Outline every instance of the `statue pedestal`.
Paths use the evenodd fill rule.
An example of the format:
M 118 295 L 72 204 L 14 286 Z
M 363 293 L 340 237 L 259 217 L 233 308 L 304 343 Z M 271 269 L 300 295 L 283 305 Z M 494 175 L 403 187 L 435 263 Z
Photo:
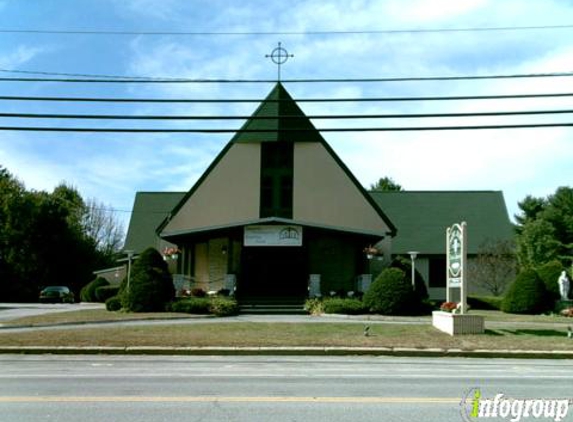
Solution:
M 432 320 L 433 326 L 439 330 L 451 335 L 472 334 L 483 334 L 485 330 L 484 321 L 484 317 L 476 315 L 461 314 L 457 314 L 441 311 L 434 311 L 432 314 Z

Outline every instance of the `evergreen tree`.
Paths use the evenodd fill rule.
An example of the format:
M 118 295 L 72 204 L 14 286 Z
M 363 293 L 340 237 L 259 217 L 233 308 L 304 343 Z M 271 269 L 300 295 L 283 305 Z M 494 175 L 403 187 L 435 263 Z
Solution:
M 167 265 L 160 253 L 153 248 L 149 248 L 142 252 L 132 267 L 130 281 L 123 286 L 121 295 L 123 308 L 133 312 L 157 312 L 164 311 L 168 302 L 169 302 L 175 297 L 175 291 L 172 278 Z

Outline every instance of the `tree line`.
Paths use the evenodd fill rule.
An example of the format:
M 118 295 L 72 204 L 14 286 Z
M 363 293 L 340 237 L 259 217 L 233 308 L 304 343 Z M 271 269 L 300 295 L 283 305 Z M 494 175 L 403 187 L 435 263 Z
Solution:
M 116 221 L 113 214 L 95 200 L 84 200 L 76 189 L 63 183 L 58 186 L 51 192 L 29 190 L 5 168 L 0 165 L 0 301 L 37 301 L 39 290 L 48 285 L 64 285 L 70 287 L 78 297 L 81 287 L 94 278 L 93 271 L 115 265 L 116 256 L 122 246 L 124 234 L 121 224 Z

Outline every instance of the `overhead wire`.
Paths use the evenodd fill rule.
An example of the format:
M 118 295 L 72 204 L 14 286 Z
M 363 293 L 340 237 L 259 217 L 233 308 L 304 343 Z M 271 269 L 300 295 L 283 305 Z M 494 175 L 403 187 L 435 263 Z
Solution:
M 517 26 L 503 26 L 452 28 L 424 28 L 402 29 L 371 29 L 349 30 L 322 30 L 300 31 L 151 31 L 103 30 L 67 29 L 38 29 L 30 28 L 24 29 L 4 28 L 0 28 L 0 33 L 27 34 L 62 35 L 86 35 L 107 36 L 111 35 L 134 36 L 214 36 L 277 35 L 362 35 L 374 34 L 433 33 L 470 32 L 526 31 L 539 30 L 551 30 L 572 29 L 573 25 L 569 24 L 563 24 L 559 25 L 539 25 Z
M 70 83 L 103 83 L 118 84 L 122 83 L 133 84 L 211 84 L 215 83 L 228 84 L 247 84 L 270 83 L 277 83 L 277 79 L 220 79 L 200 78 L 196 79 L 188 78 L 165 78 L 143 77 L 133 78 L 119 76 L 111 78 L 107 77 L 75 78 L 48 78 L 0 77 L 0 82 L 47 82 Z M 439 76 L 405 77 L 350 78 L 315 78 L 283 79 L 279 82 L 292 84 L 299 83 L 369 83 L 392 82 L 413 82 L 436 81 L 481 80 L 510 79 L 547 78 L 565 77 L 569 77 L 573 76 L 573 72 L 555 72 L 551 73 L 513 74 L 481 75 Z
M 243 98 L 202 99 L 194 98 L 134 98 L 102 97 L 83 97 L 39 96 L 16 96 L 0 95 L 0 100 L 9 101 L 65 102 L 98 102 L 121 103 L 258 103 L 266 102 L 271 103 L 291 102 L 291 99 L 265 99 Z M 427 96 L 393 97 L 317 98 L 297 98 L 296 103 L 314 103 L 329 102 L 333 103 L 344 102 L 398 102 L 421 101 L 449 101 L 515 99 L 572 97 L 573 93 L 540 93 L 536 94 L 514 94 L 447 96 Z
M 253 116 L 241 115 L 230 116 L 202 115 L 129 115 L 95 114 L 66 114 L 44 113 L 8 113 L 0 112 L 0 118 L 56 119 L 64 119 L 75 120 L 80 119 L 103 120 L 248 120 L 273 120 L 277 119 L 294 120 L 300 119 L 300 116 L 285 115 L 271 116 L 257 115 Z M 436 113 L 374 114 L 358 114 L 306 115 L 308 119 L 327 120 L 366 119 L 393 119 L 416 118 L 445 118 L 506 116 L 533 115 L 562 114 L 569 114 L 573 113 L 573 109 L 561 109 L 557 110 L 528 110 L 506 111 L 476 112 Z
M 274 133 L 278 132 L 285 133 L 324 132 L 392 132 L 415 131 L 440 131 L 506 129 L 565 127 L 573 127 L 573 123 L 565 123 L 557 122 L 555 123 L 502 124 L 488 125 L 433 126 L 386 127 L 365 127 L 343 128 L 323 128 L 301 129 L 293 128 L 273 130 L 271 129 L 245 129 L 203 128 L 100 128 L 74 127 L 44 127 L 32 126 L 28 127 L 18 126 L 0 126 L 0 131 L 51 132 L 118 133 L 194 133 L 213 134 L 236 133 Z

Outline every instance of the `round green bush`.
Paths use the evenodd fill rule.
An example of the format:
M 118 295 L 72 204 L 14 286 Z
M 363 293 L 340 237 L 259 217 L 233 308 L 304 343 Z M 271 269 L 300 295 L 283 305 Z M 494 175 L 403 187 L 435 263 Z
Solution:
M 108 311 L 118 311 L 122 309 L 121 299 L 117 296 L 115 296 L 106 300 L 105 304 Z
M 236 300 L 231 298 L 221 297 L 216 297 L 211 299 L 209 311 L 212 314 L 220 317 L 237 315 L 239 312 L 239 306 Z
M 510 286 L 508 291 L 502 303 L 501 310 L 506 313 L 527 314 L 538 314 L 548 309 L 548 293 L 543 282 L 539 277 L 536 271 L 532 269 L 526 269 L 519 274 L 514 282 Z
M 324 313 L 329 314 L 338 314 L 357 315 L 361 314 L 368 313 L 368 309 L 362 301 L 358 299 L 352 298 L 328 298 L 330 299 L 325 299 L 322 305 Z
M 420 273 L 417 269 L 415 269 L 414 280 L 414 287 L 416 295 L 421 299 L 419 300 L 425 300 L 429 298 L 429 296 L 426 285 L 424 279 Z M 403 271 L 411 284 L 411 273 L 412 267 L 411 260 L 407 258 L 399 256 L 391 262 L 390 267 L 399 269 Z
M 370 288 L 365 294 L 363 300 L 365 306 L 373 312 L 388 315 L 411 315 L 420 313 L 421 304 L 420 298 L 413 291 L 410 280 L 408 280 L 404 271 L 397 268 L 386 268 L 372 284 Z
M 100 287 L 105 286 L 109 286 L 109 282 L 105 279 L 101 277 L 97 277 L 96 279 L 90 282 L 81 289 L 80 294 L 80 298 L 82 302 L 98 302 L 96 295 L 96 290 Z
M 118 295 L 119 291 L 119 286 L 117 285 L 107 285 L 105 286 L 101 286 L 95 289 L 95 297 L 97 302 L 104 303 L 110 298 Z
M 160 312 L 165 311 L 167 305 L 175 296 L 175 291 L 171 274 L 170 274 L 166 263 L 159 252 L 153 248 L 148 248 L 140 254 L 132 267 L 129 285 L 122 286 L 122 293 L 121 295 L 123 308 L 129 311 L 136 312 Z
M 541 266 L 536 269 L 538 275 L 543 282 L 552 299 L 556 300 L 560 298 L 558 279 L 564 269 L 564 268 L 560 262 L 556 260 L 553 260 Z
M 171 304 L 170 309 L 173 312 L 177 312 L 193 314 L 210 314 L 210 302 L 209 298 L 189 298 L 176 301 Z

